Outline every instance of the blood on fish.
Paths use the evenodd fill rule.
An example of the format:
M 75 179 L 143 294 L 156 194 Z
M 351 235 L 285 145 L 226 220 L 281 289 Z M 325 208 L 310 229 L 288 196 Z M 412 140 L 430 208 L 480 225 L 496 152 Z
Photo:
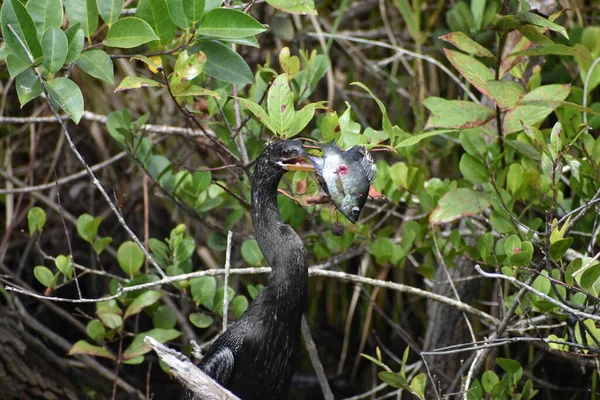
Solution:
M 344 165 L 342 165 L 338 167 L 337 172 L 340 175 L 344 175 L 344 176 L 348 174 L 349 170 L 348 166 Z

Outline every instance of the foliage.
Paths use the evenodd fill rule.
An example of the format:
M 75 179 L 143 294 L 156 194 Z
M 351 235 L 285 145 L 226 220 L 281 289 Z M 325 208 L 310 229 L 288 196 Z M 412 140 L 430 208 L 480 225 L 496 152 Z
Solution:
M 469 310 L 460 317 L 472 321 L 473 335 L 461 339 L 472 357 L 458 377 L 468 398 L 529 399 L 538 394 L 538 361 L 551 368 L 553 351 L 593 372 L 594 364 L 580 358 L 598 355 L 600 344 L 597 310 L 600 281 L 598 204 L 600 196 L 600 103 L 597 88 L 600 83 L 600 38 L 598 26 L 583 26 L 571 11 L 555 10 L 546 17 L 523 0 L 439 2 L 439 7 L 420 1 L 392 0 L 386 15 L 373 12 L 357 26 L 384 27 L 390 43 L 334 35 L 352 12 L 345 0 L 330 6 L 308 1 L 269 0 L 261 5 L 213 0 L 141 0 L 137 2 L 80 0 L 5 0 L 1 10 L 3 80 L 14 82 L 6 112 L 34 116 L 41 109 L 68 117 L 73 123 L 65 124 L 68 149 L 39 130 L 29 138 L 18 129 L 18 121 L 2 127 L 4 178 L 30 170 L 1 193 L 9 227 L 0 252 L 16 237 L 31 244 L 11 246 L 7 259 L 14 263 L 35 244 L 38 256 L 23 256 L 30 285 L 50 296 L 98 298 L 81 316 L 79 335 L 70 337 L 71 355 L 84 354 L 134 366 L 153 359 L 143 339 L 147 334 L 162 342 L 185 343 L 193 326 L 205 341 L 218 333 L 223 318 L 238 318 L 262 289 L 263 280 L 232 274 L 226 285 L 219 267 L 227 263 L 233 268 L 268 266 L 251 231 L 249 213 L 251 163 L 268 139 L 301 138 L 323 143 L 334 139 L 343 149 L 362 144 L 374 153 L 378 171 L 373 188 L 384 195 L 355 226 L 342 219 L 346 232 L 337 237 L 327 230 L 339 218 L 325 206 L 299 207 L 293 200 L 279 196 L 281 217 L 302 235 L 311 264 L 335 265 L 373 280 L 364 282 L 366 302 L 350 285 L 313 277 L 307 315 L 316 332 L 325 325 L 345 342 L 329 344 L 320 336 L 326 373 L 333 375 L 332 359 L 342 358 L 337 371 L 358 379 L 361 392 L 376 386 L 358 356 L 351 373 L 343 361 L 346 351 L 354 351 L 379 367 L 378 380 L 423 399 L 434 384 L 425 354 L 420 359 L 408 348 L 436 327 L 419 295 L 434 290 L 425 285 L 465 261 L 494 273 L 497 284 L 487 278 L 471 305 L 504 324 L 486 326 Z M 86 163 L 85 176 L 110 166 L 108 172 L 93 177 L 88 195 L 72 181 L 55 183 L 59 198 L 39 194 L 25 206 L 15 202 L 12 187 L 73 174 L 80 157 L 63 156 L 74 148 Z M 322 190 L 306 171 L 287 174 L 281 188 L 296 195 L 317 196 Z M 311 15 L 321 17 L 334 10 L 331 42 L 298 31 L 312 27 Z M 381 294 L 387 280 L 422 288 L 421 292 Z M 485 347 L 477 339 L 500 348 L 484 372 Z M 580 387 L 592 388 L 596 378 L 590 373 L 576 377 Z M 395 29 L 401 29 L 410 46 L 398 48 Z M 120 153 L 122 157 L 88 172 L 88 167 Z M 398 372 L 388 360 L 403 352 Z M 456 307 L 456 292 L 441 300 Z M 493 300 L 502 311 L 494 314 L 486 304 Z M 411 326 L 408 333 L 398 333 L 396 324 Z M 228 247 L 227 231 L 234 231 L 233 243 Z M 47 169 L 35 167 L 39 157 Z

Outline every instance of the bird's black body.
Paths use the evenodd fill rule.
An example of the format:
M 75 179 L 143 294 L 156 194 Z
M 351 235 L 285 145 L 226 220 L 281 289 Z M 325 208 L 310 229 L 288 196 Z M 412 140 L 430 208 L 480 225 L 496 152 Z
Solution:
M 257 159 L 252 179 L 252 218 L 256 239 L 260 249 L 272 269 L 268 284 L 250 305 L 244 314 L 235 322 L 215 341 L 201 361 L 199 368 L 243 400 L 278 400 L 287 398 L 297 355 L 300 349 L 300 326 L 307 299 L 308 272 L 305 248 L 298 234 L 288 225 L 282 223 L 277 204 L 277 187 L 285 172 L 281 164 L 305 154 L 300 142 L 296 141 L 271 142 Z

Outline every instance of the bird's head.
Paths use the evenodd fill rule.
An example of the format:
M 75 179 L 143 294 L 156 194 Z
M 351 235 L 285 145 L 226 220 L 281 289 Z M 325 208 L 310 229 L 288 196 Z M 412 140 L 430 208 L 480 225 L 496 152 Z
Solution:
M 308 170 L 310 171 L 314 170 L 311 164 L 307 162 L 309 154 L 304 149 L 301 142 L 297 140 L 283 140 L 281 141 L 273 141 L 269 143 L 267 147 L 268 161 L 271 164 L 284 170 L 298 171 L 296 170 L 304 171 Z

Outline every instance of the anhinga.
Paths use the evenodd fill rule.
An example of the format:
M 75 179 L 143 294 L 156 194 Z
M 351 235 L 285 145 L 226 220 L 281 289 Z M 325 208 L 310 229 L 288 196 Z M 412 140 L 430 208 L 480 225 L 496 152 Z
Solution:
M 199 364 L 200 369 L 243 400 L 278 400 L 287 398 L 296 359 L 300 349 L 301 334 L 300 326 L 307 299 L 308 273 L 306 251 L 303 243 L 298 234 L 288 225 L 282 222 L 277 203 L 277 189 L 286 169 L 293 169 L 297 161 L 308 158 L 300 141 L 288 140 L 270 142 L 257 159 L 251 181 L 252 201 L 251 210 L 255 236 L 261 251 L 272 269 L 268 284 L 249 306 L 245 313 L 236 321 L 212 344 Z

